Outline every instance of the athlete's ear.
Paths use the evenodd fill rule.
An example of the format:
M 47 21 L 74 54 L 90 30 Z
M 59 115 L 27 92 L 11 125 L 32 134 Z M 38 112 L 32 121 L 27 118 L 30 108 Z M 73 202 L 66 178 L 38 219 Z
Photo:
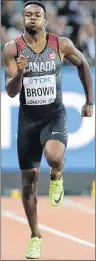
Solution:
M 24 21 L 23 17 L 22 18 L 21 23 L 23 26 Z
M 44 21 L 44 25 L 46 28 L 47 23 L 47 19 L 45 17 Z

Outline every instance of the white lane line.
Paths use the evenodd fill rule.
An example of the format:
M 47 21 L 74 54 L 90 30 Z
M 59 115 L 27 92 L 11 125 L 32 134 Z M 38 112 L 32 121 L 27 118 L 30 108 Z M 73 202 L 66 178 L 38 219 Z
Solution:
M 90 208 L 82 204 L 69 199 L 64 199 L 64 203 L 63 203 L 65 207 L 69 207 L 76 210 L 80 210 L 80 211 L 88 213 L 92 215 L 95 213 L 95 209 L 94 208 Z
M 92 243 L 81 239 L 73 236 L 69 234 L 67 234 L 63 232 L 52 228 L 45 225 L 39 224 L 40 229 L 47 232 L 51 233 L 60 237 L 65 238 L 74 242 L 79 243 L 86 246 L 93 248 L 95 248 L 95 244 Z M 23 224 L 28 224 L 27 219 L 23 217 L 18 216 L 14 214 L 13 213 L 8 211 L 2 210 L 2 216 L 3 216 L 16 221 Z

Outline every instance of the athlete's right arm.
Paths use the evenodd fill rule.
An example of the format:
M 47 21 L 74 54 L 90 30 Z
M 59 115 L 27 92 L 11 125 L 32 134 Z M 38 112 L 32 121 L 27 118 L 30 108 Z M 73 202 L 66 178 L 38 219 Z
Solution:
M 7 77 L 6 84 L 6 90 L 8 95 L 12 98 L 14 97 L 21 91 L 22 87 L 22 79 L 25 67 L 26 67 L 27 63 L 27 59 L 22 54 L 16 61 L 17 53 L 17 49 L 15 41 L 8 42 L 10 43 L 5 44 L 3 52 L 4 61 L 5 65 L 6 77 Z

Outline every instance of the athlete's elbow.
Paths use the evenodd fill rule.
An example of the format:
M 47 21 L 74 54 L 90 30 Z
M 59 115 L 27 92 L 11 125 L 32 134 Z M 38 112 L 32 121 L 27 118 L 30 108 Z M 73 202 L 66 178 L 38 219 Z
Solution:
M 7 91 L 7 93 L 10 98 L 15 98 L 13 97 L 17 96 L 12 93 L 8 93 Z
M 12 92 L 7 89 L 9 88 L 6 88 L 6 91 L 8 95 L 10 98 L 13 98 L 17 95 Z
M 77 67 L 89 67 L 89 65 L 86 59 L 83 54 L 82 54 L 79 66 Z
M 11 98 L 13 98 L 17 95 L 15 94 L 11 93 L 7 95 Z

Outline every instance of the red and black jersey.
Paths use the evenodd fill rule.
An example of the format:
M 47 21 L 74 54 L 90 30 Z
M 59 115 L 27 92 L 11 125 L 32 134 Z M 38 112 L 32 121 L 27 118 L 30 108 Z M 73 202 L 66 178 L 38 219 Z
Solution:
M 49 115 L 53 112 L 59 110 L 64 109 L 64 107 L 62 101 L 62 92 L 61 88 L 62 74 L 62 63 L 60 58 L 59 51 L 58 36 L 54 34 L 48 33 L 47 34 L 47 42 L 45 47 L 43 51 L 38 54 L 33 51 L 32 48 L 28 46 L 23 37 L 23 35 L 15 39 L 17 47 L 18 55 L 19 57 L 22 53 L 22 55 L 26 56 L 28 60 L 28 64 L 26 68 L 26 70 L 23 76 L 23 84 L 22 89 L 20 93 L 20 109 L 23 114 L 25 114 L 31 117 L 35 116 L 36 117 L 39 115 L 41 119 L 44 115 Z

